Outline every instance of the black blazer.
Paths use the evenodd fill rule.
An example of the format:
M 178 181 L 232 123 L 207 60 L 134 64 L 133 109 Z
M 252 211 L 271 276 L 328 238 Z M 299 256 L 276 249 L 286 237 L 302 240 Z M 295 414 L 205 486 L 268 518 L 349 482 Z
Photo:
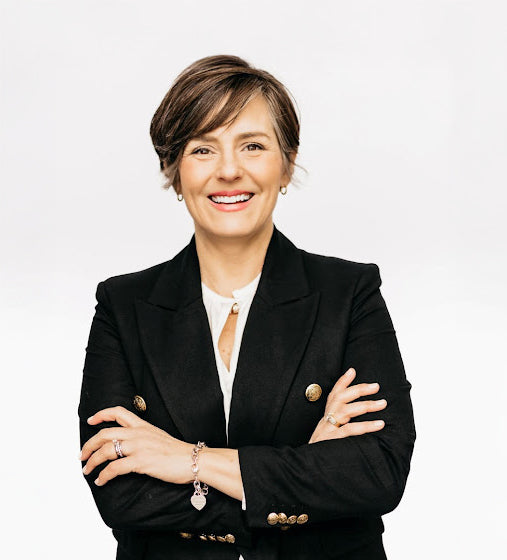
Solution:
M 102 408 L 120 404 L 176 437 L 188 442 L 205 441 L 209 446 L 238 448 L 247 508 L 242 512 L 241 503 L 210 487 L 206 508 L 199 512 L 191 506 L 192 485 L 175 485 L 137 473 L 121 476 L 98 488 L 93 483 L 102 465 L 86 477 L 103 520 L 112 530 L 118 542 L 118 559 L 235 559 L 241 554 L 248 560 L 320 558 L 367 559 L 384 558 L 381 535 L 383 526 L 380 516 L 396 508 L 404 492 L 415 436 L 410 391 L 390 316 L 379 289 L 381 282 L 377 266 L 317 255 L 298 249 L 275 227 L 246 325 L 234 382 L 227 443 L 223 403 L 207 315 L 203 303 L 195 238 L 171 260 L 142 271 L 110 278 L 97 286 L 97 304 L 87 347 L 79 412 L 82 444 L 107 423 L 93 428 L 85 419 Z M 356 382 L 380 382 L 380 391 L 375 398 L 387 398 L 386 410 L 354 419 L 383 418 L 386 424 L 380 432 L 313 444 L 307 443 L 325 408 L 326 397 L 336 381 L 350 366 L 357 370 Z M 308 385 L 316 383 L 322 387 L 322 398 L 310 402 L 304 394 Z M 283 513 L 295 523 L 268 524 L 269 513 Z M 137 394 L 146 401 L 146 411 L 140 414 L 132 403 Z

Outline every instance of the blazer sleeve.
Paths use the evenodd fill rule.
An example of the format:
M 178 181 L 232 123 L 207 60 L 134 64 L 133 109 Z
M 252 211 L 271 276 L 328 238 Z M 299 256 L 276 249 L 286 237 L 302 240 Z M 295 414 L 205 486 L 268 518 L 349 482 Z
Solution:
M 415 437 L 413 414 L 409 394 L 411 386 L 406 377 L 393 325 L 380 290 L 381 281 L 378 267 L 375 263 L 363 266 L 354 291 L 348 336 L 341 371 L 354 367 L 357 373 L 354 383 L 378 381 L 381 389 L 374 398 L 386 398 L 387 406 L 383 411 L 364 415 L 353 420 L 383 419 L 386 425 L 379 432 L 291 447 L 248 446 L 239 449 L 240 468 L 248 507 L 245 513 L 249 527 L 268 528 L 268 513 L 307 514 L 309 523 L 348 517 L 363 517 L 380 516 L 394 509 L 400 501 L 406 484 Z
M 241 502 L 217 491 L 209 492 L 205 509 L 198 511 L 189 503 L 194 486 L 172 484 L 144 475 L 133 473 L 117 477 L 100 488 L 93 483 L 98 474 L 109 462 L 105 462 L 85 477 L 104 522 L 113 529 L 126 530 L 174 530 L 191 532 L 195 530 L 218 534 L 231 531 L 240 539 L 249 539 L 249 533 L 241 519 Z M 132 397 L 137 393 L 109 301 L 105 282 L 100 282 L 96 294 L 97 302 L 95 314 L 92 323 L 86 353 L 79 407 L 80 438 L 81 446 L 91 437 L 103 428 L 117 426 L 115 422 L 105 422 L 97 426 L 90 426 L 86 421 L 89 416 L 106 407 L 123 406 L 137 414 L 132 403 Z

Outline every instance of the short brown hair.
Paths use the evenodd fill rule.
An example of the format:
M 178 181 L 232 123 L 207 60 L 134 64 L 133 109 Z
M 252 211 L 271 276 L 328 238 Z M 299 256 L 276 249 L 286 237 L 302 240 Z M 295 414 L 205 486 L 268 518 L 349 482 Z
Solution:
M 295 157 L 299 146 L 300 123 L 293 104 L 290 93 L 284 85 L 266 71 L 254 68 L 246 61 L 236 56 L 228 55 L 216 55 L 198 59 L 179 74 L 156 111 L 151 122 L 150 133 L 154 147 L 159 157 L 161 169 L 167 179 L 164 188 L 174 186 L 177 191 L 179 187 L 179 174 L 178 169 L 185 146 L 193 138 L 207 133 L 234 120 L 243 107 L 255 96 L 260 93 L 264 96 L 270 111 L 273 125 L 282 154 L 285 170 L 291 177 Z M 217 108 L 226 100 L 220 110 Z

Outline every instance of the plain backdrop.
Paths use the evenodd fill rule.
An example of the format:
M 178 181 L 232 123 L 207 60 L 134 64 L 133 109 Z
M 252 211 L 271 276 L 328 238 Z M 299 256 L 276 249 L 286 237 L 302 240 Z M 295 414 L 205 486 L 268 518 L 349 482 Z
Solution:
M 406 492 L 400 506 L 385 518 L 385 545 L 390 560 L 441 558 L 500 558 L 505 551 L 506 378 L 506 283 L 507 13 L 504 1 L 239 1 L 191 2 L 115 0 L 61 1 L 1 0 L 1 287 L 1 406 L 2 554 L 9 558 L 114 559 L 115 541 L 101 520 L 80 470 L 77 409 L 86 342 L 94 310 L 96 283 L 110 276 L 141 269 L 169 259 L 189 241 L 193 224 L 172 191 L 164 191 L 148 132 L 151 117 L 176 75 L 195 59 L 212 54 L 236 54 L 280 78 L 296 98 L 301 116 L 300 186 L 279 200 L 274 224 L 299 247 L 314 252 L 380 265 L 382 291 L 395 325 L 413 396 L 418 438 Z

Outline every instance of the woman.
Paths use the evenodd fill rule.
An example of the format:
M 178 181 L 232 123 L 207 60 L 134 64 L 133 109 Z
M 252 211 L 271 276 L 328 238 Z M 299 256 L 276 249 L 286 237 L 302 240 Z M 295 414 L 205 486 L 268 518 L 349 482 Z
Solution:
M 151 135 L 169 186 L 173 186 L 193 218 L 196 230 L 189 244 L 170 261 L 136 273 L 114 277 L 98 284 L 96 311 L 88 343 L 79 411 L 84 472 L 104 522 L 114 530 L 120 559 L 204 558 L 231 559 L 319 558 L 364 559 L 384 558 L 381 515 L 395 509 L 404 491 L 415 436 L 409 390 L 393 327 L 379 288 L 381 283 L 377 266 L 310 254 L 295 247 L 273 224 L 272 213 L 280 193 L 285 194 L 293 172 L 299 141 L 299 123 L 287 90 L 272 76 L 233 56 L 212 56 L 197 61 L 179 75 L 153 117 Z

